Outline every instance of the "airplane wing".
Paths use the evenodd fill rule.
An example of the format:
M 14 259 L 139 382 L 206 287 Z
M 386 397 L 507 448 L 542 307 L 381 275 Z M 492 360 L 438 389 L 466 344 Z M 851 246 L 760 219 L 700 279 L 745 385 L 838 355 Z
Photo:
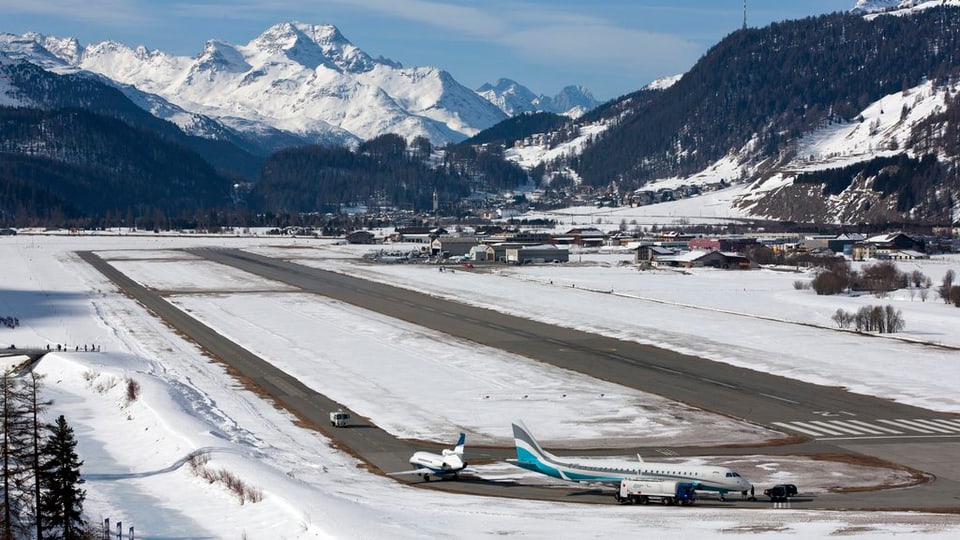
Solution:
M 424 474 L 424 473 L 431 474 L 438 474 L 430 469 L 420 468 L 416 469 L 404 471 L 390 472 L 386 475 L 393 476 L 401 475 Z
M 590 484 L 597 485 L 595 484 L 610 485 L 619 485 L 623 479 L 622 477 L 602 477 L 600 478 L 593 478 L 586 480 L 571 480 L 579 483 L 586 484 Z
M 389 476 L 408 475 L 417 475 L 428 474 L 434 476 L 448 476 L 464 474 L 472 474 L 477 472 L 469 468 L 459 469 L 455 471 L 435 471 L 429 468 L 420 468 L 411 470 L 385 473 Z
M 610 477 L 594 477 L 587 479 L 575 479 L 570 477 L 562 471 L 558 471 L 562 479 L 568 481 L 586 484 L 619 484 L 623 478 L 622 476 Z

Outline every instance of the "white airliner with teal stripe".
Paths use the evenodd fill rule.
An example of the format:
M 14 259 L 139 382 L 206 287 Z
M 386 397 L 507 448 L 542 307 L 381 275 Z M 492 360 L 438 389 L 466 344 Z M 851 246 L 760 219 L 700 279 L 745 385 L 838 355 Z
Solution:
M 716 491 L 722 495 L 731 492 L 741 492 L 750 489 L 751 484 L 736 472 L 726 467 L 647 462 L 641 460 L 635 462 L 604 460 L 579 459 L 575 462 L 558 457 L 543 450 L 536 440 L 522 422 L 518 421 L 512 425 L 518 459 L 509 461 L 519 467 L 553 477 L 573 482 L 618 484 L 624 479 L 653 479 L 695 483 L 698 490 Z

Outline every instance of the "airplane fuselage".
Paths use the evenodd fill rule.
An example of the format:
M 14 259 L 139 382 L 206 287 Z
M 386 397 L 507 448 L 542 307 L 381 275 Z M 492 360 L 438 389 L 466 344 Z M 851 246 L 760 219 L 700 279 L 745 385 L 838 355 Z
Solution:
M 582 458 L 577 460 L 559 457 L 545 451 L 519 420 L 513 427 L 517 459 L 510 461 L 519 467 L 553 477 L 575 482 L 619 484 L 623 479 L 647 479 L 672 480 L 697 484 L 697 489 L 715 491 L 722 495 L 732 491 L 747 491 L 752 485 L 734 471 L 724 467 L 651 462 L 639 461 L 635 462 L 589 459 Z
M 511 462 L 522 468 L 567 481 L 594 483 L 618 483 L 624 479 L 649 479 L 672 480 L 699 484 L 697 489 L 726 493 L 747 490 L 751 485 L 737 473 L 727 468 L 720 467 L 690 466 L 651 462 L 614 464 L 608 461 L 593 462 L 586 460 L 575 462 L 571 461 L 521 460 L 515 460 Z
M 429 452 L 419 451 L 410 458 L 409 463 L 419 469 L 428 470 L 435 475 L 454 474 L 464 469 L 466 464 L 459 455 L 454 454 L 448 455 L 441 455 Z

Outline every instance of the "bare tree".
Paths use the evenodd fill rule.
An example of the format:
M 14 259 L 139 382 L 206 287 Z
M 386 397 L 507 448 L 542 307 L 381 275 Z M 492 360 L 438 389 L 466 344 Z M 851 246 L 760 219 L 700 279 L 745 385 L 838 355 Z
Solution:
M 855 327 L 857 331 L 871 331 L 872 329 L 870 322 L 870 309 L 866 307 L 862 307 L 856 312 L 854 319 Z
M 921 288 L 925 280 L 926 279 L 930 279 L 919 270 L 913 270 L 910 275 L 910 280 L 915 288 Z
M 908 278 L 899 271 L 894 263 L 890 261 L 883 261 L 872 265 L 864 266 L 861 270 L 861 275 L 864 283 L 864 287 L 878 297 L 885 297 L 888 293 L 897 289 L 900 285 L 904 285 Z
M 854 314 L 846 311 L 839 307 L 832 317 L 832 320 L 837 324 L 839 328 L 843 328 L 845 329 L 850 327 L 855 318 Z
M 845 288 L 846 283 L 841 275 L 831 271 L 822 271 L 811 281 L 810 285 L 818 295 L 833 295 L 841 293 Z
M 960 307 L 960 286 L 952 286 L 949 293 L 949 301 L 955 305 L 956 307 Z
M 901 331 L 904 329 L 904 322 L 902 318 L 902 314 L 900 310 L 895 310 L 892 306 L 888 305 L 884 308 L 886 331 L 889 333 L 893 333 Z
M 871 306 L 871 311 L 870 316 L 874 329 L 879 333 L 886 333 L 886 321 L 884 308 L 880 306 Z
M 858 331 L 885 333 L 891 333 L 902 331 L 905 326 L 901 311 L 895 309 L 891 306 L 867 306 L 861 307 L 853 317 L 854 322 Z
M 945 273 L 943 278 L 942 283 L 939 289 L 939 294 L 942 300 L 946 303 L 950 303 L 950 290 L 953 286 L 953 284 L 955 277 L 955 272 L 951 269 Z

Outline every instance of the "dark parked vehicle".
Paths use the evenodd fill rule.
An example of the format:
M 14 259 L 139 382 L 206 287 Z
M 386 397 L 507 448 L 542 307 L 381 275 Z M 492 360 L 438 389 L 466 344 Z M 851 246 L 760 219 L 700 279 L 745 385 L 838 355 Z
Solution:
M 773 502 L 783 502 L 787 501 L 789 497 L 796 495 L 798 492 L 796 485 L 792 484 L 779 484 L 768 489 L 764 490 L 764 495 L 768 496 Z

